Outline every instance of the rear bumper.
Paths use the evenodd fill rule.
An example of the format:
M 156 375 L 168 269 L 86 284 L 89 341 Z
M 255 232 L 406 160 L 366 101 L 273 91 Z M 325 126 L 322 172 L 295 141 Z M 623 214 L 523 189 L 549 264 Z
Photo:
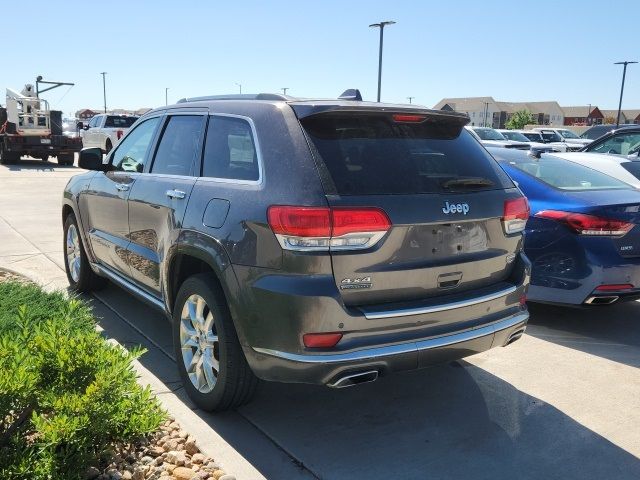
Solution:
M 248 357 L 253 357 L 254 372 L 263 380 L 302 383 L 308 383 L 332 385 L 344 377 L 362 372 L 376 371 L 381 375 L 391 372 L 410 370 L 421 368 L 458 359 L 500 346 L 505 346 L 520 338 L 525 329 L 529 315 L 526 309 L 491 323 L 480 327 L 431 338 L 403 343 L 366 348 L 347 352 L 314 354 L 299 354 L 254 347 L 244 349 Z
M 572 243 L 556 243 L 548 245 L 546 251 L 553 254 L 550 258 L 556 263 L 564 262 L 573 267 L 564 271 L 547 273 L 548 265 L 543 265 L 544 269 L 540 269 L 539 260 L 545 253 L 527 251 L 534 263 L 532 281 L 527 295 L 528 301 L 540 303 L 573 306 L 584 306 L 588 307 L 608 304 L 603 301 L 593 301 L 592 298 L 617 297 L 611 304 L 640 298 L 640 257 L 622 258 L 605 239 L 593 239 L 586 245 L 569 237 Z M 636 288 L 623 291 L 595 291 L 598 286 L 608 284 L 631 284 Z
M 9 135 L 5 137 L 5 144 L 8 151 L 18 153 L 24 155 L 35 154 L 35 156 L 47 153 L 51 155 L 79 152 L 82 148 L 82 141 L 78 138 L 72 138 L 61 135 L 52 135 L 43 139 L 50 143 L 42 143 L 43 138 L 38 136 Z

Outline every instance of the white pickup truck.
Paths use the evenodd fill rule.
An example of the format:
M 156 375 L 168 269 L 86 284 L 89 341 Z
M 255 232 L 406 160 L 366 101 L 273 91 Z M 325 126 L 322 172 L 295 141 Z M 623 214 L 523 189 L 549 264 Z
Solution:
M 83 148 L 100 148 L 104 153 L 108 153 L 119 141 L 139 117 L 132 116 L 104 114 L 100 114 L 91 118 L 88 124 L 82 126 L 81 134 L 82 138 Z

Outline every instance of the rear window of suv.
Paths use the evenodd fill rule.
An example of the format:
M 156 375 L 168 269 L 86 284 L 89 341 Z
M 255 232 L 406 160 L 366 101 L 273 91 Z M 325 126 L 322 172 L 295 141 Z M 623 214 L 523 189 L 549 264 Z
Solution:
M 401 123 L 394 121 L 391 114 L 326 113 L 302 118 L 301 123 L 314 149 L 314 154 L 323 165 L 333 184 L 324 187 L 340 195 L 443 193 L 459 190 L 474 190 L 513 188 L 513 183 L 490 155 L 479 145 L 478 141 L 455 120 L 428 118 L 422 123 Z
M 132 126 L 139 117 L 127 117 L 111 116 L 107 116 L 105 123 L 104 128 L 128 128 Z

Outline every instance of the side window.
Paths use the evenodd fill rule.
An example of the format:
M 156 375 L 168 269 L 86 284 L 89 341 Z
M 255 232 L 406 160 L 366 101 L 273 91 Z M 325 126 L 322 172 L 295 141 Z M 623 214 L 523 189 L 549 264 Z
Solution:
M 157 150 L 151 170 L 152 173 L 176 175 L 192 175 L 194 165 L 199 153 L 202 142 L 203 116 L 195 116 L 177 115 L 170 118 L 165 128 Z
M 113 153 L 112 160 L 113 167 L 117 170 L 132 172 L 142 172 L 144 167 L 144 163 L 156 128 L 160 120 L 160 116 L 146 120 L 140 124 L 126 136 Z
M 96 125 L 96 121 L 97 123 L 98 116 L 95 116 L 91 118 L 88 125 L 90 128 L 94 128 Z
M 240 180 L 259 180 L 259 168 L 256 149 L 251 126 L 246 120 L 232 117 L 211 116 L 208 124 L 203 165 L 203 176 L 208 177 L 222 178 Z

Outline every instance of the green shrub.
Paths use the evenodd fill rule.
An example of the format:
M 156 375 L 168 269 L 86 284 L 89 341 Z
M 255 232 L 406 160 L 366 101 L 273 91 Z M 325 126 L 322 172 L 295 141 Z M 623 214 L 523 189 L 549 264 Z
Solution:
M 141 349 L 127 351 L 106 341 L 98 332 L 90 309 L 85 303 L 75 299 L 67 299 L 62 293 L 45 293 L 36 286 L 13 283 L 0 283 L 0 479 L 68 479 L 81 478 L 88 465 L 94 462 L 112 445 L 131 442 L 156 430 L 165 416 L 151 390 L 138 386 L 131 362 L 143 353 Z

